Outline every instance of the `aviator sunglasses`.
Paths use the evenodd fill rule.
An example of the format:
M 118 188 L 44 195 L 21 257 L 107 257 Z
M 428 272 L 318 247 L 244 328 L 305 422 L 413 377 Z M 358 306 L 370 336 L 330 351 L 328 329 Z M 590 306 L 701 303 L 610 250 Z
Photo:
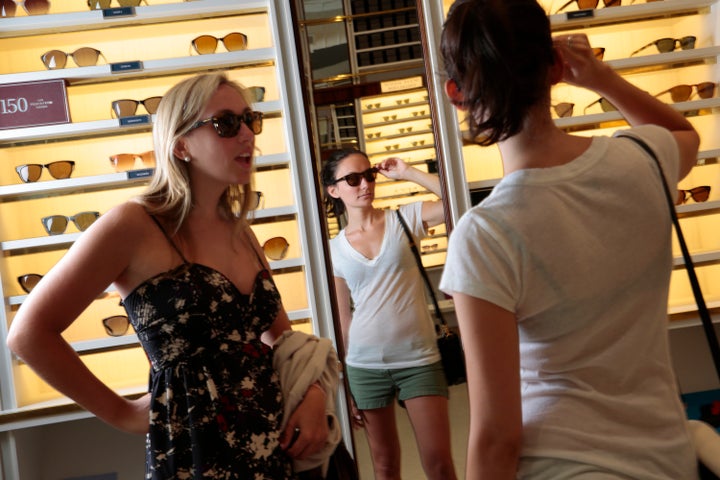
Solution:
M 668 53 L 674 51 L 679 46 L 681 50 L 695 49 L 696 36 L 686 36 L 678 39 L 670 38 L 662 38 L 649 43 L 631 53 L 630 57 L 654 45 L 660 53 Z
M 29 15 L 47 14 L 50 7 L 50 2 L 47 0 L 26 0 L 21 2 L 24 10 Z M 20 3 L 12 0 L 0 0 L 0 18 L 7 17 L 14 17 L 17 9 L 17 3 Z
M 104 57 L 100 51 L 96 49 L 88 47 L 82 47 L 71 53 L 67 53 L 59 50 L 52 50 L 47 52 L 41 56 L 41 59 L 46 68 L 52 70 L 65 68 L 68 56 L 72 58 L 76 65 L 80 67 L 95 66 L 99 57 Z
M 669 92 L 673 102 L 678 102 L 687 101 L 692 97 L 693 88 L 695 88 L 699 97 L 703 99 L 713 98 L 715 92 L 716 84 L 713 82 L 702 82 L 698 84 L 688 85 L 678 85 L 657 94 L 654 96 L 657 97 Z
M 99 212 L 95 211 L 88 211 L 84 212 L 80 212 L 71 217 L 60 215 L 54 215 L 42 218 L 41 221 L 46 231 L 50 235 L 57 235 L 65 233 L 67 227 L 70 222 L 73 222 L 79 231 L 83 232 L 93 224 L 100 216 Z
M 337 184 L 338 182 L 345 181 L 349 186 L 354 187 L 359 186 L 363 178 L 367 183 L 372 183 L 375 181 L 378 171 L 377 167 L 372 167 L 364 171 L 357 173 L 358 172 L 351 173 L 339 178 L 335 179 L 332 184 Z
M 15 169 L 22 182 L 27 183 L 35 182 L 40 179 L 43 169 L 46 168 L 52 177 L 56 179 L 66 179 L 70 177 L 74 169 L 75 162 L 64 160 L 48 163 L 50 164 L 34 164 L 18 165 Z
M 198 54 L 210 54 L 215 53 L 218 43 L 222 42 L 224 45 L 227 51 L 235 51 L 247 49 L 247 35 L 240 33 L 234 32 L 228 34 L 224 37 L 218 38 L 211 35 L 202 35 L 192 40 L 191 44 L 192 46 Z
M 676 201 L 676 205 L 680 205 L 685 203 L 691 198 L 697 202 L 704 202 L 708 200 L 711 188 L 710 186 L 700 186 L 687 190 L 678 189 L 678 195 Z
M 189 132 L 207 124 L 211 124 L 218 135 L 223 138 L 235 137 L 244 123 L 255 135 L 262 133 L 263 119 L 263 113 L 258 111 L 247 110 L 243 113 L 238 115 L 231 112 L 228 112 L 199 121 L 192 125 L 188 131 Z

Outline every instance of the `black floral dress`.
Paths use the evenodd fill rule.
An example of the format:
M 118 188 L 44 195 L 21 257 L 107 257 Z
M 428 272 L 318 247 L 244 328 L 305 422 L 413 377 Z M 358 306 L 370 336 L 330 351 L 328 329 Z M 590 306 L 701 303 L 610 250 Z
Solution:
M 267 270 L 259 271 L 250 295 L 243 294 L 223 274 L 209 267 L 187 262 L 183 256 L 184 263 L 143 283 L 123 301 L 130 320 L 151 363 L 149 391 L 152 395 L 150 410 L 150 425 L 146 445 L 146 480 L 223 479 L 274 480 L 294 478 L 290 459 L 278 445 L 283 404 L 278 376 L 272 366 L 272 350 L 260 340 L 261 333 L 268 329 L 276 316 L 281 298 Z

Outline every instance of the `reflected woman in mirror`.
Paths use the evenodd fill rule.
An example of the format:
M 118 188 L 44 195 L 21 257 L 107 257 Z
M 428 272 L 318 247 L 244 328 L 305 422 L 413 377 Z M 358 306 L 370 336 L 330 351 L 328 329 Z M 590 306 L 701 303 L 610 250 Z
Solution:
M 435 480 L 452 480 L 456 478 L 451 456 L 450 434 L 448 414 L 448 391 L 437 348 L 435 330 L 425 296 L 425 286 L 399 219 L 393 210 L 373 207 L 377 172 L 391 179 L 414 182 L 440 197 L 440 186 L 438 177 L 408 165 L 399 158 L 388 158 L 373 167 L 364 152 L 352 149 L 335 151 L 323 166 L 321 179 L 326 191 L 326 206 L 338 217 L 346 214 L 347 224 L 330 243 L 335 285 L 345 351 L 348 382 L 351 393 L 354 425 L 366 429 L 376 480 L 400 480 L 401 450 L 396 422 L 395 400 L 404 403 L 413 428 L 426 477 Z M 418 244 L 429 228 L 445 221 L 441 201 L 422 201 L 400 206 L 399 210 L 409 227 Z
M 629 135 L 646 143 L 658 158 L 672 192 L 695 164 L 700 137 L 684 115 L 628 82 L 595 55 L 585 34 L 551 36 L 550 21 L 536 0 L 458 0 L 451 7 L 442 32 L 441 49 L 447 75 L 445 88 L 450 101 L 464 112 L 471 136 L 483 145 L 499 145 L 505 174 L 487 198 L 464 214 L 452 232 L 440 289 L 453 295 L 466 357 L 471 419 L 466 473 L 468 479 L 514 480 L 643 479 L 697 479 L 697 464 L 670 359 L 667 325 L 667 303 L 672 263 L 671 215 L 656 162 Z M 552 86 L 562 81 L 597 92 L 615 106 L 630 126 L 609 136 L 576 136 L 559 129 L 551 117 Z

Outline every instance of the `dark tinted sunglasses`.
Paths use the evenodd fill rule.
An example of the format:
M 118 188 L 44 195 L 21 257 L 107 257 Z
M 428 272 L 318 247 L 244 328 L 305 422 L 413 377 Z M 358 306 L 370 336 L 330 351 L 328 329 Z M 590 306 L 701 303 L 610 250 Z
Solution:
M 375 181 L 378 171 L 377 167 L 372 167 L 362 172 L 356 173 L 351 173 L 344 176 L 340 178 L 334 180 L 333 184 L 336 184 L 341 181 L 346 181 L 349 186 L 354 187 L 359 186 L 363 178 L 369 183 L 373 183 Z
M 43 277 L 42 275 L 33 273 L 31 274 L 20 275 L 17 279 L 21 287 L 26 293 L 30 293 L 32 290 L 39 282 Z
M 237 135 L 243 123 L 256 135 L 262 133 L 263 119 L 263 112 L 248 110 L 243 113 L 238 115 L 231 112 L 223 113 L 223 114 L 199 121 L 192 125 L 189 131 L 193 130 L 207 124 L 211 124 L 219 136 L 225 138 L 233 137 Z
M 106 332 L 109 336 L 121 336 L 125 335 L 128 331 L 129 327 L 129 318 L 125 315 L 116 315 L 102 319 L 102 323 L 104 328 Z
M 697 202 L 704 202 L 708 200 L 711 189 L 711 186 L 698 186 L 688 190 L 678 189 L 678 194 L 676 200 L 676 205 L 680 205 L 685 203 L 691 198 Z

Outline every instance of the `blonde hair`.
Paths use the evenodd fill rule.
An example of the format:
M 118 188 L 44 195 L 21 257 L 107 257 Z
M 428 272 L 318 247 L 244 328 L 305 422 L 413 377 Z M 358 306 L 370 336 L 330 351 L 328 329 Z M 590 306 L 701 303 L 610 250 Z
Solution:
M 153 129 L 153 138 L 156 163 L 154 175 L 146 190 L 135 199 L 152 215 L 160 216 L 169 223 L 173 234 L 177 233 L 189 214 L 193 206 L 193 200 L 187 162 L 175 156 L 174 149 L 178 140 L 189 132 L 193 124 L 201 119 L 202 111 L 220 86 L 227 85 L 237 90 L 250 105 L 249 95 L 243 86 L 231 80 L 223 73 L 207 73 L 186 79 L 173 86 L 163 97 L 158 107 Z M 252 187 L 249 183 L 245 185 L 230 185 L 221 197 L 218 206 L 222 214 L 230 218 L 237 218 L 244 224 L 252 199 L 250 193 Z

